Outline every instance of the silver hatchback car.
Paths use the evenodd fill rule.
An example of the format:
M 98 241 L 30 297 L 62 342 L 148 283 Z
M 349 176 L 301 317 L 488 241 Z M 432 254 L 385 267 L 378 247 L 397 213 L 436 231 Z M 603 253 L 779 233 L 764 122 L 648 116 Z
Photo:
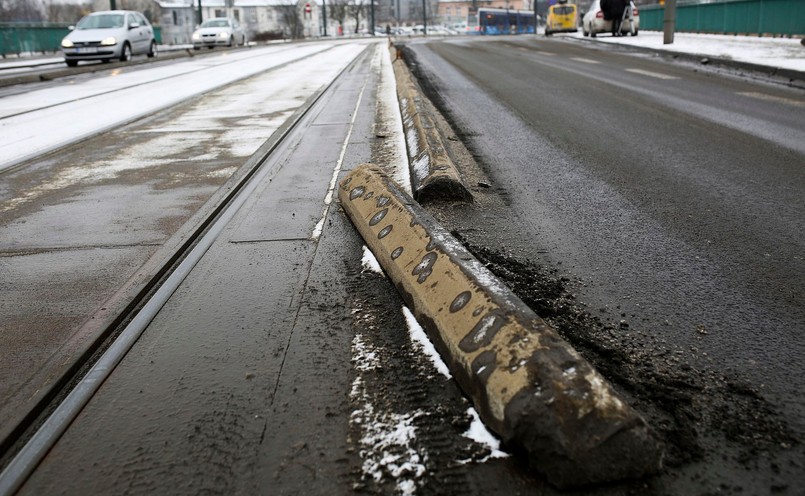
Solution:
M 192 37 L 193 48 L 197 50 L 203 47 L 207 47 L 211 49 L 216 46 L 226 46 L 230 47 L 238 45 L 247 45 L 247 39 L 246 35 L 237 21 L 231 18 L 212 18 L 205 21 L 193 32 Z
M 145 54 L 149 57 L 155 56 L 157 48 L 153 28 L 145 17 L 139 12 L 119 10 L 96 12 L 83 17 L 71 32 L 60 42 L 65 61 L 68 66 L 75 67 L 80 60 L 101 60 L 105 62 L 115 59 L 122 61 L 127 61 L 135 54 Z

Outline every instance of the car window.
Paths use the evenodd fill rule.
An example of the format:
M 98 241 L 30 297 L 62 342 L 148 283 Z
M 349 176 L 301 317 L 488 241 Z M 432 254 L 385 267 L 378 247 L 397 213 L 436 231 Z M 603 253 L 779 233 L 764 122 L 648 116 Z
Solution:
M 149 24 L 147 20 L 142 14 L 138 13 L 136 13 L 135 16 L 137 18 L 137 22 L 139 22 L 141 26 L 148 26 L 148 24 Z
M 78 29 L 102 29 L 119 28 L 124 26 L 125 18 L 123 14 L 102 14 L 98 15 L 87 16 L 80 20 L 76 27 Z
M 211 19 L 213 20 L 209 20 L 202 23 L 201 27 L 228 27 L 229 25 L 229 21 L 225 19 Z
M 566 15 L 571 14 L 575 11 L 574 7 L 568 6 L 558 6 L 560 7 L 555 7 L 555 13 L 558 15 Z

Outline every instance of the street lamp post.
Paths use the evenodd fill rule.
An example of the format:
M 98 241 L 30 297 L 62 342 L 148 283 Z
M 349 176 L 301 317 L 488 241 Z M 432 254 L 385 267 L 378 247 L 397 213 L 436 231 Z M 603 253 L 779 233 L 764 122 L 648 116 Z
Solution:
M 370 0 L 370 4 L 371 32 L 371 36 L 375 36 L 375 13 L 374 4 L 375 4 L 374 0 Z
M 424 36 L 427 36 L 427 0 L 422 0 L 423 8 L 423 32 Z
M 323 25 L 323 36 L 326 37 L 327 35 L 327 23 L 326 4 L 326 0 L 322 0 Z

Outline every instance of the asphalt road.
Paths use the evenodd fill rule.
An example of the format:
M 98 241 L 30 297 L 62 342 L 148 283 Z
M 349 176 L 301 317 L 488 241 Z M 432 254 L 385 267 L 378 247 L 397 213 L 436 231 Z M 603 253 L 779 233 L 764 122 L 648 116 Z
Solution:
M 805 311 L 805 95 L 802 91 L 704 72 L 695 68 L 561 40 L 511 38 L 498 40 L 471 39 L 409 44 L 406 54 L 433 100 L 443 110 L 507 207 L 475 214 L 481 222 L 464 225 L 464 237 L 522 292 L 547 317 L 614 382 L 631 393 L 670 441 L 668 480 L 659 483 L 660 493 L 681 494 L 711 492 L 719 485 L 758 494 L 787 487 L 802 488 L 804 413 L 803 382 Z M 544 277 L 562 286 L 553 303 L 534 291 Z M 648 405 L 689 401 L 690 408 L 665 408 L 675 420 L 668 423 Z M 447 208 L 443 217 L 459 231 L 469 214 Z M 519 274 L 525 270 L 512 262 L 538 263 L 531 281 Z

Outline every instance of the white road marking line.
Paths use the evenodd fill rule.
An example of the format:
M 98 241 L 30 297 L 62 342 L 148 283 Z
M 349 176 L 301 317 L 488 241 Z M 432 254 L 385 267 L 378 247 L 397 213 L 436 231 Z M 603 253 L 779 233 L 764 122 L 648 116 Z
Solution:
M 675 80 L 680 78 L 678 77 L 669 75 L 655 72 L 638 69 L 626 69 L 627 72 L 643 75 L 659 79 L 668 80 Z
M 317 242 L 322 233 L 323 227 L 333 198 L 338 176 L 341 170 L 349 141 L 351 137 L 360 105 L 369 79 L 368 75 L 362 86 L 354 109 L 350 121 L 347 134 L 343 142 L 338 159 L 334 168 L 332 176 L 327 193 L 324 200 L 324 206 L 321 218 L 314 228 L 312 233 L 310 239 Z
M 800 107 L 805 106 L 805 102 L 787 98 L 756 92 L 738 92 L 737 95 L 745 96 L 761 100 L 785 104 Z
M 591 64 L 601 64 L 598 61 L 585 58 L 575 57 L 571 58 L 571 60 L 573 60 L 584 63 Z

